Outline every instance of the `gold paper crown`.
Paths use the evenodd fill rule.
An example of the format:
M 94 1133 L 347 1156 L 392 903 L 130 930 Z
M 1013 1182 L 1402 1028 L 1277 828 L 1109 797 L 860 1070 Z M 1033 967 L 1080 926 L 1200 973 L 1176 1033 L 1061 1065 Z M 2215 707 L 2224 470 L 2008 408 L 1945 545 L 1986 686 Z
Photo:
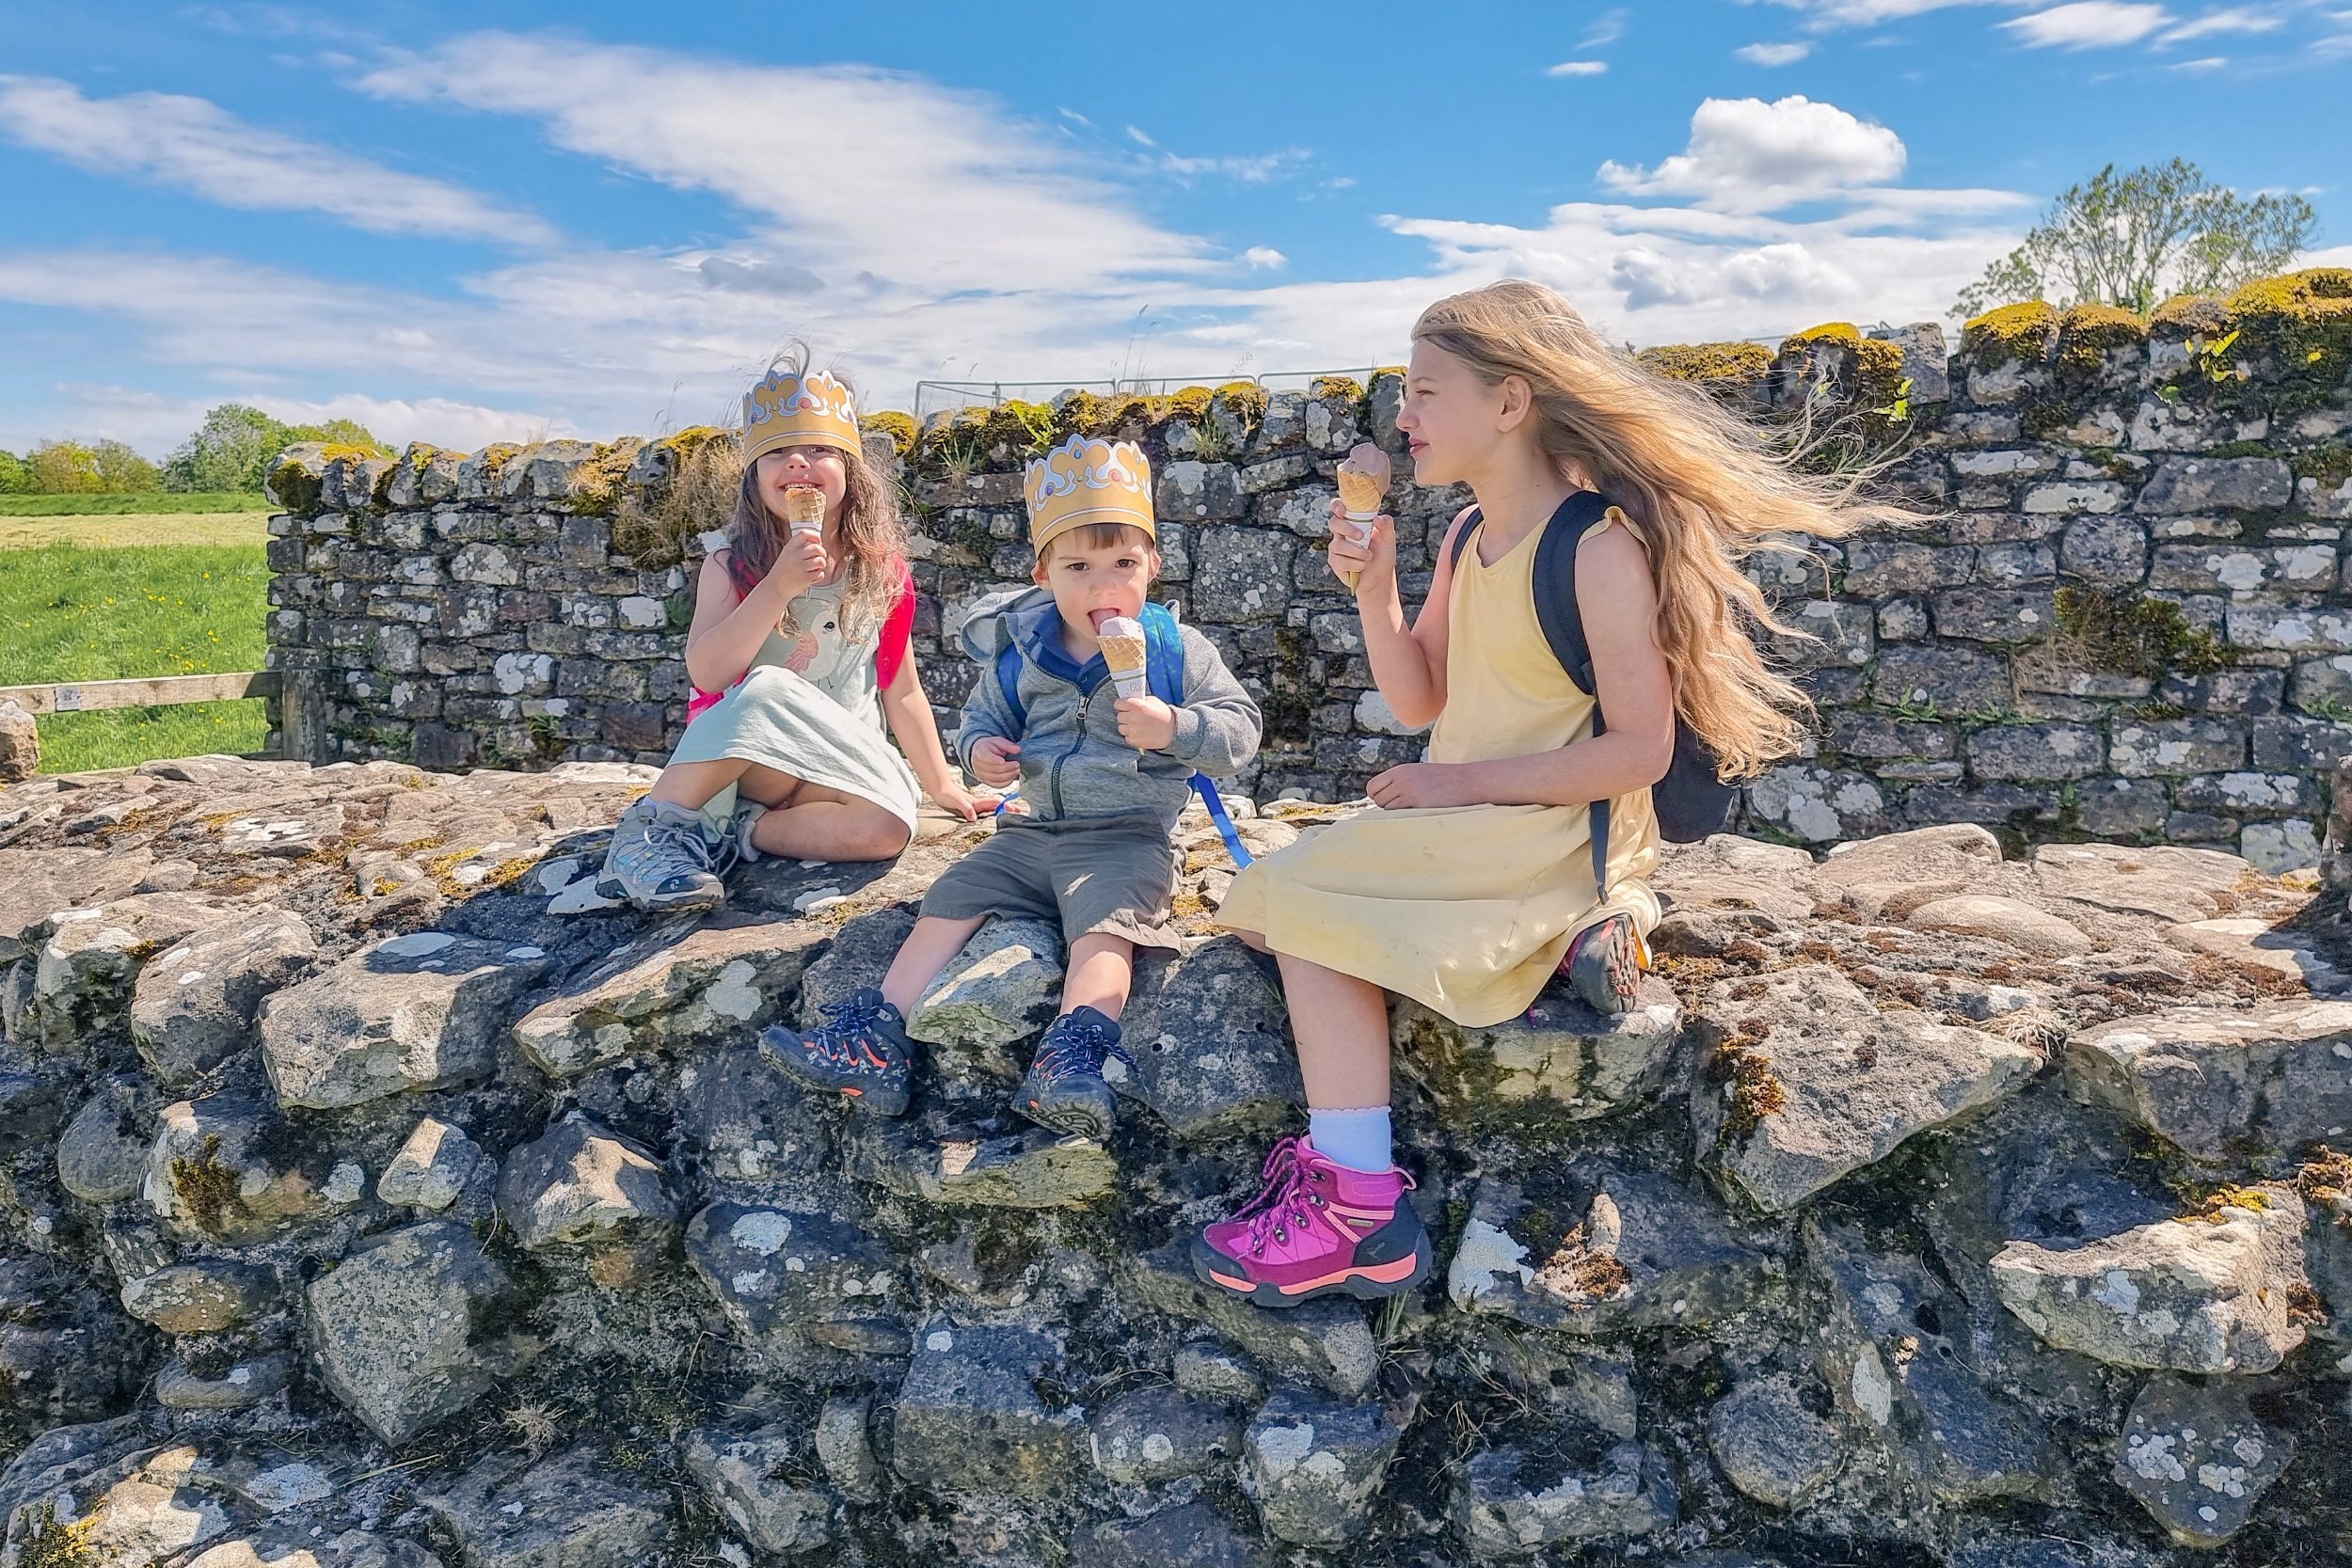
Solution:
M 840 381 L 822 372 L 796 374 L 779 370 L 772 370 L 745 395 L 743 418 L 744 458 L 749 462 L 772 450 L 790 445 L 825 445 L 854 454 L 863 451 L 857 413 L 851 393 Z
M 1116 523 L 1136 527 L 1156 540 L 1149 462 L 1136 444 L 1073 436 L 1062 446 L 1026 466 L 1024 489 L 1029 513 L 1031 543 L 1041 554 L 1053 539 L 1073 528 L 1089 524 Z

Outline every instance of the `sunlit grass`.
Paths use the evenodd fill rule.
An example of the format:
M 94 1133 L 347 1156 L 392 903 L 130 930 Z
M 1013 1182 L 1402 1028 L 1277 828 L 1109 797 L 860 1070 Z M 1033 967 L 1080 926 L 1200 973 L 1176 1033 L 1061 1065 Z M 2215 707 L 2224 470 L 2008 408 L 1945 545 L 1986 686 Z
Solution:
M 267 571 L 259 543 L 102 547 L 53 543 L 0 550 L 0 686 L 254 670 L 263 663 Z M 259 700 L 41 716 L 43 771 L 60 772 L 129 765 L 157 757 L 259 751 L 267 734 L 264 704 Z

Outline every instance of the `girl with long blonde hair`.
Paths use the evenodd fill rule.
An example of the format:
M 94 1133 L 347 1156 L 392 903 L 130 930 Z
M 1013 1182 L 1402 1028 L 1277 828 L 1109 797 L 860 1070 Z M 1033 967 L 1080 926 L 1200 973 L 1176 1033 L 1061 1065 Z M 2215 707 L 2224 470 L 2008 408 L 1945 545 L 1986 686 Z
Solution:
M 736 859 L 772 855 L 827 861 L 888 860 L 913 839 L 921 793 L 969 821 L 997 798 L 970 793 L 946 759 L 910 645 L 915 599 L 895 486 L 866 464 L 852 393 L 833 375 L 806 371 L 803 355 L 776 363 L 744 398 L 744 467 L 725 541 L 702 565 L 684 658 L 695 691 L 682 742 L 647 796 L 630 807 L 616 832 L 597 891 L 646 909 L 710 908 L 725 896 L 720 874 Z
M 1523 1012 L 1556 973 L 1597 1011 L 1629 1011 L 1661 906 L 1646 883 L 1661 844 L 1650 791 L 1674 759 L 1678 719 L 1713 751 L 1724 779 L 1747 778 L 1800 744 L 1808 703 L 1758 652 L 1759 632 L 1789 633 L 1738 565 L 1772 535 L 1839 536 L 1902 514 L 1861 498 L 1854 483 L 1802 472 L 1757 430 L 1694 388 L 1656 376 L 1607 343 L 1550 289 L 1512 279 L 1438 301 L 1418 320 L 1400 418 L 1419 485 L 1467 484 L 1476 499 L 1447 528 L 1428 598 L 1409 624 L 1398 589 L 1393 522 L 1383 515 L 1361 545 L 1335 522 L 1327 562 L 1356 592 L 1368 659 L 1380 692 L 1406 724 L 1435 724 L 1425 761 L 1388 768 L 1368 785 L 1375 807 L 1314 832 L 1238 875 L 1217 919 L 1279 958 L 1310 1109 L 1310 1133 L 1277 1144 L 1256 1199 L 1194 1237 L 1195 1269 L 1209 1284 L 1272 1307 L 1339 1291 L 1368 1299 L 1412 1290 L 1430 1269 L 1430 1247 L 1391 1156 L 1388 991 L 1400 992 L 1465 1026 L 1490 1026 Z M 1593 691 L 1581 689 L 1554 653 L 1535 612 L 1537 543 L 1548 528 L 1582 528 L 1573 549 L 1574 601 L 1590 652 Z M 1593 803 L 1608 802 L 1606 844 L 1592 844 Z

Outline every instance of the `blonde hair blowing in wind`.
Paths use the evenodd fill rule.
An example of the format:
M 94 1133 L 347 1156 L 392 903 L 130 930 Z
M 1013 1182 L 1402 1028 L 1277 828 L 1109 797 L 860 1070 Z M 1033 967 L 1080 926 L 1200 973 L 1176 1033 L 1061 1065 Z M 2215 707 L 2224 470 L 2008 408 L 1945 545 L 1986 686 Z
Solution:
M 1532 281 L 1506 280 L 1439 300 L 1422 312 L 1411 337 L 1460 358 L 1490 386 L 1517 374 L 1531 386 L 1541 450 L 1582 475 L 1635 518 L 1646 544 L 1660 600 L 1660 640 L 1670 668 L 1677 712 L 1714 750 L 1725 779 L 1748 778 L 1801 746 L 1812 704 L 1797 687 L 1767 663 L 1749 627 L 1792 637 L 1806 635 L 1776 618 L 1763 594 L 1739 569 L 1740 561 L 1760 549 L 1788 548 L 1767 538 L 1772 534 L 1837 538 L 1872 525 L 1900 525 L 1912 515 L 1859 494 L 1867 471 L 1840 478 L 1804 473 L 1793 467 L 1796 454 L 1773 450 L 1767 434 L 1693 386 L 1659 377 L 1601 339 L 1560 295 Z
M 902 591 L 909 537 L 899 512 L 897 484 L 867 464 L 863 453 L 837 450 L 845 468 L 845 496 L 835 520 L 845 563 L 839 615 L 840 630 L 846 641 L 855 641 L 876 629 L 887 617 Z M 755 462 L 744 464 L 728 531 L 731 546 L 755 578 L 766 577 L 788 535 L 788 523 L 771 513 L 760 492 Z M 799 375 L 806 373 L 807 349 L 797 344 L 771 366 Z M 797 600 L 787 610 L 779 629 L 787 636 L 799 632 Z

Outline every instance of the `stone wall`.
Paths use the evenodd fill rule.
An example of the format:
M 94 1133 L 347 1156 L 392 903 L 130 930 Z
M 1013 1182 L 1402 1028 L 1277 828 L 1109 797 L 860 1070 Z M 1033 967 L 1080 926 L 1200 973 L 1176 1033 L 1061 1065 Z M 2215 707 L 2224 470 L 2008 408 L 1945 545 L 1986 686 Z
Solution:
M 731 876 L 729 911 L 707 921 L 599 907 L 592 889 L 612 821 L 651 771 L 576 762 L 532 774 L 202 757 L 0 787 L 0 1568 L 1463 1568 L 1521 1562 L 1708 1568 L 2297 1568 L 2352 1560 L 2345 1373 L 2352 1370 L 2352 935 L 2343 897 L 2208 849 L 2049 844 L 2020 859 L 1966 823 L 1850 844 L 1832 857 L 1724 835 L 1671 853 L 1657 880 L 1671 904 L 1637 1011 L 1603 1020 L 1558 990 L 1494 1027 L 1460 1028 L 1401 998 L 1391 1010 L 1399 1147 L 1435 1256 L 1426 1285 L 1382 1305 L 1337 1297 L 1263 1310 L 1199 1283 L 1184 1238 L 1256 1190 L 1268 1141 L 1301 1125 L 1293 1022 L 1267 963 L 1207 926 L 1229 872 L 1203 815 L 1182 823 L 1181 953 L 1139 963 L 1111 1137 L 1055 1137 L 1015 1114 L 1012 1085 L 1057 1000 L 1064 959 L 1050 927 L 993 922 L 909 1012 L 918 1060 L 908 1114 L 887 1119 L 793 1087 L 762 1054 L 764 1024 L 809 1026 L 882 974 L 932 879 L 988 831 L 937 821 L 897 861 L 852 866 L 766 859 Z M 1263 854 L 1340 810 L 1285 802 L 1239 824 Z
M 1756 558 L 1749 569 L 1814 641 L 1784 647 L 1822 706 L 1815 752 L 1757 780 L 1745 801 L 1751 830 L 1815 844 L 1930 822 L 1976 821 L 2025 841 L 2081 836 L 2215 845 L 2276 871 L 2313 861 L 2330 763 L 2352 749 L 2352 612 L 2343 534 L 2352 513 L 2352 273 L 2321 270 L 2167 306 L 2150 322 L 2102 308 L 2009 307 L 1970 324 L 1954 354 L 1933 324 L 1871 333 L 1826 325 L 1780 345 L 1694 345 L 1649 352 L 1649 362 L 1771 420 L 1809 409 L 1850 458 L 1891 460 L 1886 481 L 1928 516 L 1915 531 Z M 400 459 L 296 448 L 276 471 L 272 662 L 323 681 L 334 754 L 448 766 L 661 758 L 680 730 L 688 690 L 679 651 L 703 517 L 660 526 L 666 499 L 711 433 L 651 442 L 561 442 L 467 455 L 414 447 Z M 917 533 L 918 652 L 934 699 L 952 707 L 977 673 L 946 636 L 974 597 L 1027 574 L 1017 472 L 1025 454 L 1071 429 L 1120 433 L 1144 442 L 1157 471 L 1169 599 L 1218 641 L 1267 712 L 1255 794 L 1342 798 L 1421 748 L 1373 690 L 1351 606 L 1319 561 L 1336 459 L 1357 439 L 1378 439 L 1401 459 L 1395 373 L 1268 397 L 1250 384 L 1114 403 L 1083 395 L 932 421 L 875 418 L 870 449 L 899 476 Z M 1432 549 L 1463 495 L 1401 483 L 1393 497 L 1408 593 L 1425 593 Z

